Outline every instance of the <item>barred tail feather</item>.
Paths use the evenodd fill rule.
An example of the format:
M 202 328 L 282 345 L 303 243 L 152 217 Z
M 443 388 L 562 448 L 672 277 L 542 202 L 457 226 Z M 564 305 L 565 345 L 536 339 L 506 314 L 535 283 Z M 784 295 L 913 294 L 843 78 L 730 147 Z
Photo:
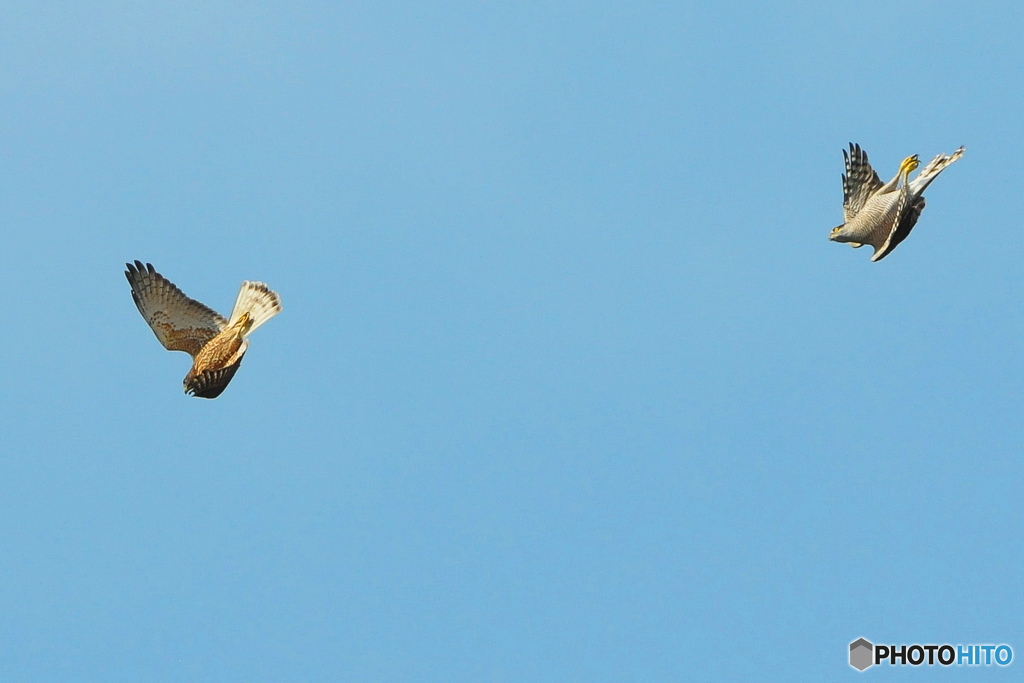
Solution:
M 916 194 L 921 194 L 944 169 L 962 157 L 965 148 L 962 146 L 950 155 L 940 154 L 935 157 L 918 175 L 910 184 L 910 190 Z
M 279 294 L 269 289 L 265 283 L 245 281 L 242 285 L 230 317 L 229 326 L 237 322 L 242 315 L 248 313 L 251 321 L 249 329 L 246 336 L 282 310 Z

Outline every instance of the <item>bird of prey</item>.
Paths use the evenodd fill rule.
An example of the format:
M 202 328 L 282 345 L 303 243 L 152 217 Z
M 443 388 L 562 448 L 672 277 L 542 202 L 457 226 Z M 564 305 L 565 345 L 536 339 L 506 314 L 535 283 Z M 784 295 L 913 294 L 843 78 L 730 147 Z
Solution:
M 909 235 L 926 203 L 922 194 L 932 181 L 948 166 L 959 159 L 964 151 L 963 145 L 950 155 L 939 154 L 911 181 L 908 176 L 920 165 L 918 154 L 903 159 L 896 176 L 884 185 L 869 163 L 867 155 L 858 145 L 850 143 L 849 152 L 844 150 L 846 172 L 843 176 L 844 212 L 844 223 L 831 231 L 831 241 L 844 242 L 857 249 L 867 243 L 875 249 L 870 261 L 878 261 L 886 256 Z
M 226 319 L 214 310 L 186 296 L 181 290 L 155 270 L 153 266 L 136 260 L 133 264 L 129 263 L 125 272 L 136 306 L 163 346 L 169 350 L 187 352 L 193 359 L 193 365 L 183 381 L 185 393 L 193 396 L 212 399 L 220 395 L 234 376 L 248 347 L 248 336 L 258 327 L 281 311 L 280 297 L 261 282 L 243 282 L 230 317 Z

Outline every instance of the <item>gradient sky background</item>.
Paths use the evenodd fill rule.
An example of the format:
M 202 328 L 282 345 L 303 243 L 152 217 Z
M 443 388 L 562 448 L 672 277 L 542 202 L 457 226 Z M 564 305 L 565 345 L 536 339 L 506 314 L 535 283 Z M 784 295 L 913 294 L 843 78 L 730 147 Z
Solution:
M 943 671 L 957 678 L 1018 674 L 1024 658 L 1021 267 L 1024 16 L 1018 3 L 579 3 L 223 3 L 35 3 L 0 7 L 0 121 L 4 391 L 0 475 L 0 678 L 7 680 L 215 680 L 512 681 L 825 680 L 859 675 L 846 664 L 848 642 L 1007 643 L 1016 649 L 1012 669 Z M 264 280 L 282 295 L 284 312 L 256 333 L 240 373 L 215 402 L 183 395 L 188 356 L 164 352 L 133 306 L 122 264 L 148 260 L 189 295 L 228 313 L 242 279 Z M 881 263 L 826 238 L 841 219 L 842 148 L 859 141 L 886 180 L 906 155 L 968 150 L 927 192 L 928 206 L 911 237 Z

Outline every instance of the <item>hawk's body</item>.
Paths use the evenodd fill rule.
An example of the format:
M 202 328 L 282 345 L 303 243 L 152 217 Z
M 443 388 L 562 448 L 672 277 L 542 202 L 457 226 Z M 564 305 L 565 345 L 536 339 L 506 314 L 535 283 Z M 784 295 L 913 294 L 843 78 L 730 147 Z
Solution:
M 215 311 L 183 294 L 175 285 L 154 270 L 153 265 L 136 262 L 127 265 L 126 276 L 131 286 L 133 298 L 140 312 L 164 347 L 169 350 L 186 351 L 193 359 L 193 365 L 183 382 L 186 393 L 202 398 L 215 398 L 224 390 L 236 372 L 248 347 L 248 334 L 281 311 L 280 297 L 263 283 L 244 281 L 229 320 Z
M 844 150 L 846 172 L 843 176 L 844 204 L 844 224 L 832 230 L 830 240 L 847 243 L 856 248 L 868 243 L 875 249 L 871 261 L 881 260 L 909 235 L 926 204 L 922 193 L 943 170 L 962 156 L 964 148 L 960 147 L 951 155 L 939 154 L 911 181 L 908 175 L 919 166 L 917 154 L 903 160 L 895 177 L 884 185 L 860 146 L 850 143 L 849 154 Z

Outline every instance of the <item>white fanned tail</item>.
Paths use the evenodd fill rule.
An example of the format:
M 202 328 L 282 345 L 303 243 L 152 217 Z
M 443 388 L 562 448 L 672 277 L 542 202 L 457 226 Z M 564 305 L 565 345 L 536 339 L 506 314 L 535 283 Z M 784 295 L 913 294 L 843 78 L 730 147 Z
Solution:
M 243 314 L 248 313 L 252 322 L 246 336 L 282 310 L 280 299 L 279 295 L 260 282 L 244 281 L 241 287 L 229 320 L 229 326 L 234 324 Z

